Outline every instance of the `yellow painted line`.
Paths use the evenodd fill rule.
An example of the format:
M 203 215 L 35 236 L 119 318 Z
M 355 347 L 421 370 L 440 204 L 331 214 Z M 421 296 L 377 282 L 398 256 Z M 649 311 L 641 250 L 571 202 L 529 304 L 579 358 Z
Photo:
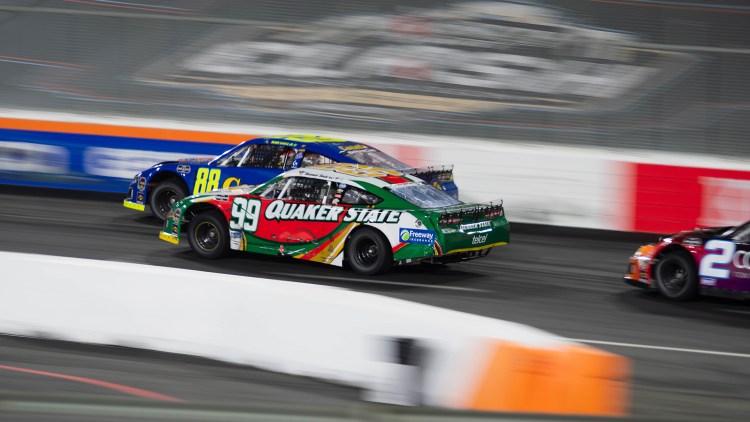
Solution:
M 498 246 L 506 245 L 509 243 L 507 242 L 499 242 L 491 244 L 474 247 L 458 249 L 452 250 L 443 254 L 444 255 L 448 255 L 454 253 L 462 252 L 475 251 L 481 250 Z
M 141 211 L 145 211 L 145 206 L 146 205 L 133 203 L 126 199 L 126 200 L 123 201 L 123 206 L 127 208 L 136 210 Z

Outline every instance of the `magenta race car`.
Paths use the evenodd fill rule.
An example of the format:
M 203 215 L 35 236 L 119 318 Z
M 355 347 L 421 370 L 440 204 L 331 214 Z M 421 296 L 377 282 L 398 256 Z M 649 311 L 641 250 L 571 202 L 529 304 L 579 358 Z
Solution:
M 737 226 L 729 227 L 701 228 L 685 231 L 660 239 L 658 243 L 641 246 L 630 259 L 628 269 L 624 279 L 626 283 L 640 287 L 657 289 L 669 299 L 681 301 L 692 299 L 701 294 L 740 297 L 745 298 L 750 297 L 750 221 Z

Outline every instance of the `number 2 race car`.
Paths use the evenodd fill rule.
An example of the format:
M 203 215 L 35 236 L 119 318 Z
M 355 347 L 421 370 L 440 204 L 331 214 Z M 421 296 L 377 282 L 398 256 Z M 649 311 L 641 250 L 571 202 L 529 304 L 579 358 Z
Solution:
M 682 301 L 694 298 L 700 294 L 745 297 L 750 296 L 750 221 L 737 226 L 697 229 L 681 232 L 662 239 L 658 243 L 641 246 L 629 260 L 629 267 L 624 278 L 626 283 L 640 287 L 655 288 L 670 299 Z
M 338 163 L 297 169 L 286 172 L 259 186 L 228 188 L 191 196 L 176 202 L 167 216 L 160 238 L 177 245 L 182 234 L 186 235 L 193 251 L 200 257 L 212 259 L 224 255 L 229 249 L 283 256 L 341 266 L 346 263 L 356 272 L 367 275 L 381 273 L 396 264 L 424 261 L 446 263 L 485 257 L 493 247 L 508 244 L 510 234 L 502 203 L 465 204 L 443 191 L 414 176 L 391 170 L 353 164 Z
M 259 138 L 246 141 L 214 158 L 190 159 L 162 162 L 135 175 L 129 187 L 128 194 L 123 203 L 125 207 L 142 211 L 148 206 L 156 217 L 163 220 L 174 202 L 191 194 L 198 194 L 221 188 L 245 184 L 252 185 L 263 183 L 287 170 L 315 165 L 341 162 L 361 164 L 392 169 L 412 174 L 458 198 L 458 190 L 453 180 L 452 167 L 415 169 L 378 150 L 367 145 L 334 138 L 306 135 L 288 135 L 279 137 Z

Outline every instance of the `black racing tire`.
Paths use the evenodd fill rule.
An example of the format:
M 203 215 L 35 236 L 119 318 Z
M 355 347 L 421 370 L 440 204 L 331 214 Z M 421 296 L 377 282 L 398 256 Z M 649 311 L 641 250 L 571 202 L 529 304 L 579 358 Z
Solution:
M 345 247 L 345 257 L 349 265 L 354 272 L 364 275 L 373 275 L 382 273 L 388 270 L 393 264 L 393 259 L 392 250 L 386 238 L 378 231 L 369 227 L 365 227 L 358 230 L 351 234 L 347 240 Z
M 188 230 L 188 240 L 192 250 L 200 257 L 206 259 L 216 259 L 225 255 L 229 249 L 229 235 L 227 222 L 218 212 L 208 211 L 199 214 L 190 222 Z
M 171 181 L 165 181 L 156 185 L 151 194 L 150 197 L 149 203 L 152 214 L 157 218 L 162 221 L 166 220 L 166 215 L 170 212 L 173 204 L 178 201 L 188 196 L 183 187 L 176 183 Z
M 698 296 L 700 288 L 699 286 L 696 267 L 692 259 L 687 253 L 679 252 L 672 252 L 663 257 L 657 264 L 655 268 L 655 278 L 657 287 L 660 292 L 670 300 L 679 301 L 686 301 L 694 299 Z

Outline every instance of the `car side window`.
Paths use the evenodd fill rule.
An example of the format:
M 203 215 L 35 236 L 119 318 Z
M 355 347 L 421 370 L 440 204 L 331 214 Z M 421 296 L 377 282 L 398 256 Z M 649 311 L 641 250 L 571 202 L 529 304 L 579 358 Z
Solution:
M 248 145 L 244 147 L 237 150 L 233 154 L 221 161 L 218 165 L 224 167 L 235 167 L 239 165 L 255 145 Z
M 291 168 L 295 160 L 296 151 L 293 147 L 263 144 L 252 144 L 237 151 L 229 157 L 222 161 L 219 165 L 229 167 L 248 167 L 271 168 L 286 170 Z
M 352 205 L 375 205 L 383 200 L 379 197 L 364 190 L 353 186 L 347 186 L 341 194 L 341 197 L 338 203 Z
M 280 199 L 318 203 L 325 204 L 330 202 L 331 181 L 304 177 L 293 177 L 285 187 L 280 196 Z
M 750 243 L 750 224 L 745 224 L 744 226 L 739 228 L 732 236 L 732 238 L 735 242 L 742 243 Z
M 284 188 L 289 180 L 283 178 L 267 187 L 260 195 L 261 197 L 269 199 L 274 199 L 278 198 L 281 193 L 282 193 Z
M 316 153 L 307 151 L 304 154 L 300 167 L 307 167 L 316 165 L 331 164 L 337 162 L 332 159 L 323 155 Z

